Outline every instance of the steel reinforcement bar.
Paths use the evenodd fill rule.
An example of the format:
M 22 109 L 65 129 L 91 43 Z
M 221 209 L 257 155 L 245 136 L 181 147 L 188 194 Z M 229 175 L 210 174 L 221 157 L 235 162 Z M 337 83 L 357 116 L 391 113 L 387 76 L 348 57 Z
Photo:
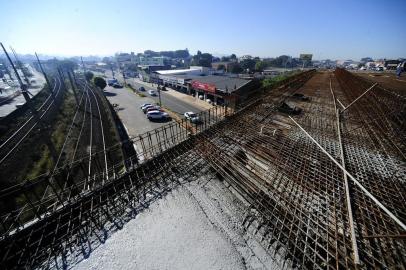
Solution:
M 97 235 L 99 239 L 107 223 L 116 225 L 116 219 L 124 215 L 126 211 L 135 205 L 142 206 L 143 202 L 148 198 L 147 194 L 155 194 L 154 188 L 164 187 L 177 182 L 181 179 L 190 180 L 194 173 L 198 173 L 200 168 L 208 166 L 206 160 L 201 158 L 200 152 L 195 152 L 195 147 L 201 144 L 199 138 L 211 130 L 215 130 L 229 119 L 243 115 L 244 111 L 255 110 L 259 99 L 244 109 L 227 114 L 218 108 L 202 113 L 201 117 L 205 122 L 201 125 L 192 127 L 185 121 L 170 124 L 132 139 L 132 143 L 137 147 L 137 156 L 132 157 L 109 168 L 107 180 L 103 182 L 101 179 L 106 179 L 106 175 L 102 173 L 93 175 L 94 183 L 89 191 L 83 189 L 84 179 L 79 180 L 66 177 L 71 170 L 80 170 L 82 162 L 78 160 L 73 166 L 59 168 L 54 175 L 46 175 L 0 192 L 1 200 L 23 196 L 30 206 L 21 213 L 19 206 L 15 206 L 2 217 L 1 222 L 2 237 L 0 243 L 1 257 L 1 264 L 5 269 L 23 267 L 48 266 L 54 263 L 67 264 L 68 255 L 75 253 L 75 247 L 83 245 L 89 237 Z M 285 85 L 271 91 L 271 95 L 280 100 L 286 99 L 289 95 L 297 90 L 312 74 L 306 73 L 302 77 L 298 77 Z M 47 186 L 53 191 L 41 200 L 37 195 L 38 190 L 44 190 Z

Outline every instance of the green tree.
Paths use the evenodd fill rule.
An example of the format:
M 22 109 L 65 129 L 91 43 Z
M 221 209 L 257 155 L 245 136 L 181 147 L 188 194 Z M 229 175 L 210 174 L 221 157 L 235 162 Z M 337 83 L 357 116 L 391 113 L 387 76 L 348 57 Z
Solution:
M 88 81 L 90 81 L 94 76 L 94 74 L 92 72 L 88 71 L 86 71 L 84 75 L 85 75 L 85 79 Z
M 103 90 L 107 85 L 107 84 L 104 78 L 100 77 L 95 77 L 93 80 L 94 84 L 99 87 L 99 88 Z
M 218 64 L 217 70 L 225 70 L 225 65 L 221 64 L 219 66 Z
M 237 60 L 237 56 L 235 54 L 231 54 L 231 55 L 229 59 L 234 61 Z
M 247 70 L 251 71 L 254 70 L 256 63 L 256 61 L 252 59 L 246 59 L 240 62 L 240 64 L 241 68 L 245 70 L 243 71 Z
M 267 67 L 267 63 L 264 61 L 257 61 L 255 65 L 255 70 L 260 71 L 262 71 Z
M 75 70 L 78 66 L 76 62 L 72 60 L 64 59 L 66 60 L 58 60 L 57 65 L 60 68 L 64 71 L 71 71 Z
M 222 57 L 221 58 L 222 63 L 223 62 L 227 62 L 230 61 L 230 57 L 224 56 Z
M 193 56 L 191 64 L 192 65 L 202 66 L 207 67 L 211 67 L 211 62 L 212 64 L 213 57 L 211 54 L 207 53 L 201 53 L 201 51 L 198 51 L 196 55 Z
M 233 73 L 238 74 L 236 73 L 241 73 L 243 70 L 240 65 L 236 64 L 232 66 L 231 71 Z

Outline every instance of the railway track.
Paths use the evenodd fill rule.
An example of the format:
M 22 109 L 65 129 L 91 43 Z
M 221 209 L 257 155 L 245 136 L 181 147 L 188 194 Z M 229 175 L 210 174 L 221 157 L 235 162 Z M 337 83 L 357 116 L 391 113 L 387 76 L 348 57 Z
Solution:
M 31 114 L 27 120 L 13 133 L 0 145 L 0 167 L 16 150 L 20 145 L 31 133 L 34 129 L 40 127 L 41 125 L 48 116 L 48 115 L 52 113 L 54 108 L 57 108 L 56 103 L 59 102 L 62 96 L 62 83 L 59 77 L 55 77 L 54 82 L 53 91 L 42 104 L 37 110 L 36 115 Z

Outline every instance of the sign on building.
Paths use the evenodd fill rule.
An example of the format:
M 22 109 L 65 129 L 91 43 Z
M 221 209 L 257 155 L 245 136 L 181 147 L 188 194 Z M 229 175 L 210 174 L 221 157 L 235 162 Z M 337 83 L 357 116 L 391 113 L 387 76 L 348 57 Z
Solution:
M 204 83 L 197 81 L 193 81 L 192 83 L 192 87 L 195 89 L 203 90 L 203 91 L 215 93 L 216 89 L 216 86 L 214 84 Z

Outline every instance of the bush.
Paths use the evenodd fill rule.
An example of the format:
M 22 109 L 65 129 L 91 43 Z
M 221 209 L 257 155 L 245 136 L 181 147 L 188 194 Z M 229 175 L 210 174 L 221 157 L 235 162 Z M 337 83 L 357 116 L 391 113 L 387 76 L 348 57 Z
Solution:
M 100 77 L 95 77 L 93 80 L 94 84 L 99 87 L 99 88 L 103 90 L 107 85 L 107 84 L 104 78 Z
M 94 74 L 92 72 L 88 71 L 87 72 L 86 71 L 84 75 L 86 79 L 88 81 L 89 81 L 93 78 Z

